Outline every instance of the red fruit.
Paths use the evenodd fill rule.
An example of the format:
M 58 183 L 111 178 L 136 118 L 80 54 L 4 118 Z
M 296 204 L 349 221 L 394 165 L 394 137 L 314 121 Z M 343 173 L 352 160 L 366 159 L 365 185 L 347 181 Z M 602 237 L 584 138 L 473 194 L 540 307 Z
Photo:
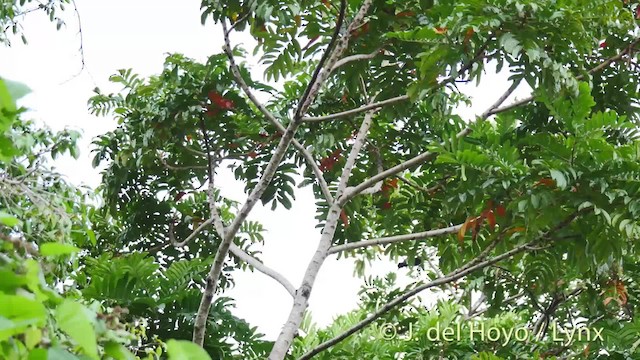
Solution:
M 599 44 L 599 48 L 606 48 L 607 46 L 607 44 L 604 40 L 603 42 Z
M 393 205 L 389 202 L 384 202 L 386 203 L 383 203 L 381 207 L 383 208 L 381 209 L 387 210 L 391 208 L 392 206 Z

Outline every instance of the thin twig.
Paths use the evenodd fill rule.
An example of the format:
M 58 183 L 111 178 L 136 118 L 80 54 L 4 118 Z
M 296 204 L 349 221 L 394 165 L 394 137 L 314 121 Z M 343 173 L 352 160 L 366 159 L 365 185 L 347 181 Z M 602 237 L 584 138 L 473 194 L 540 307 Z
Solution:
M 377 102 L 376 103 L 368 104 L 358 108 L 345 111 L 324 116 L 314 117 L 303 117 L 301 121 L 308 122 L 320 122 L 338 118 L 353 115 L 370 110 L 376 110 L 385 106 L 388 105 L 408 100 L 410 96 L 404 95 L 400 96 Z
M 230 246 L 230 252 L 240 259 L 253 267 L 260 272 L 270 277 L 280 283 L 292 297 L 295 297 L 295 288 L 283 275 L 272 269 L 268 267 L 258 260 L 245 252 L 240 248 L 236 245 L 232 243 Z
M 336 62 L 331 69 L 330 72 L 334 71 L 340 67 L 345 65 L 351 62 L 371 59 L 380 54 L 381 50 L 381 48 L 379 48 L 374 51 L 368 54 L 356 54 L 344 57 Z
M 430 238 L 442 235 L 450 234 L 458 232 L 462 225 L 463 224 L 458 224 L 458 225 L 416 233 L 399 235 L 374 239 L 360 241 L 331 247 L 328 253 L 329 255 L 340 252 L 348 251 L 360 248 L 369 247 L 380 245 L 384 245 L 413 240 Z
M 612 63 L 619 60 L 626 55 L 631 52 L 634 47 L 640 43 L 640 38 L 637 38 L 628 46 L 616 55 L 606 60 L 597 66 L 587 71 L 587 74 L 592 74 L 601 70 L 608 66 Z M 530 96 L 519 100 L 500 108 L 496 108 L 490 111 L 489 115 L 492 115 L 508 111 L 520 106 L 528 103 L 534 100 L 534 96 Z M 578 80 L 582 80 L 585 76 L 582 74 L 580 74 L 575 77 L 577 81 Z
M 427 151 L 412 158 L 383 172 L 373 176 L 354 187 L 347 190 L 344 197 L 338 200 L 343 204 L 366 189 L 372 186 L 378 182 L 407 169 L 433 159 L 437 156 L 437 153 Z M 476 121 L 483 121 L 487 119 L 490 111 L 500 105 L 516 88 L 519 82 L 519 80 L 512 84 L 508 90 L 480 116 L 478 117 Z M 463 138 L 472 132 L 471 127 L 467 127 L 456 135 L 456 138 Z

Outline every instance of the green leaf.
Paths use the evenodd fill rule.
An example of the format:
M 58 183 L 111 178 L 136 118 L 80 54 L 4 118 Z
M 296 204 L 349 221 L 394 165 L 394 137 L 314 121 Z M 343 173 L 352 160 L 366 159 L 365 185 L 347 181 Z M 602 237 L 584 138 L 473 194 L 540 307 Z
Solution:
M 50 360 L 75 360 L 79 359 L 77 356 L 59 347 L 53 347 L 48 350 L 47 358 L 45 359 Z
M 47 360 L 48 358 L 48 353 L 47 349 L 39 348 L 35 349 L 33 349 L 29 354 L 28 360 Z M 59 359 L 57 358 L 52 356 L 50 359 Z
M 167 351 L 169 355 L 169 360 L 211 360 L 210 356 L 206 353 L 204 349 L 190 341 L 182 340 L 172 340 L 167 341 Z
M 95 359 L 98 359 L 96 336 L 93 325 L 95 318 L 90 310 L 84 306 L 76 302 L 66 299 L 56 310 L 56 319 L 60 328 L 76 341 L 88 356 Z
M 59 256 L 71 254 L 75 253 L 80 251 L 80 249 L 72 245 L 53 242 L 48 242 L 50 243 L 45 243 L 41 245 L 40 251 L 41 255 L 46 256 Z
M 15 101 L 13 98 L 5 80 L 0 79 L 0 110 L 7 110 L 11 112 L 16 111 L 15 105 Z M 0 130 L 4 130 L 1 127 Z
M 105 355 L 109 355 L 111 357 L 116 360 L 136 360 L 135 356 L 130 352 L 121 344 L 114 342 L 109 342 L 104 346 Z
M 32 325 L 41 326 L 45 324 L 46 320 L 46 309 L 42 303 L 29 299 L 23 296 L 0 294 L 0 341 L 6 340 L 13 335 L 20 333 Z
M 556 186 L 561 189 L 565 189 L 567 186 L 567 182 L 566 178 L 563 173 L 557 170 L 550 170 L 550 175 L 552 179 L 556 181 Z
M 17 218 L 5 212 L 0 211 L 0 224 L 10 227 L 17 226 L 20 222 Z
M 515 38 L 513 34 L 509 33 L 504 33 L 506 34 L 502 35 L 499 41 L 501 45 L 507 53 L 511 54 L 512 56 L 516 57 L 521 50 L 522 50 L 522 46 L 521 46 L 519 41 Z
M 4 82 L 13 100 L 15 101 L 23 97 L 33 91 L 29 88 L 29 87 L 22 83 L 13 81 L 6 79 L 5 78 Z

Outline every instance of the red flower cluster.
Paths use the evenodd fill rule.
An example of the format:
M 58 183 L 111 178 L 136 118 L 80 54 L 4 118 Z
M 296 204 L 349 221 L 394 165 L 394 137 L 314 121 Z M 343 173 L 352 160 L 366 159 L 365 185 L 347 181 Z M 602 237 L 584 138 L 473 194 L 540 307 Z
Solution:
M 208 94 L 208 97 L 211 102 L 207 107 L 206 115 L 210 116 L 214 116 L 218 114 L 222 110 L 232 110 L 235 106 L 232 100 L 225 98 L 219 93 L 211 90 Z
M 324 172 L 327 171 L 331 171 L 336 162 L 341 158 L 341 149 L 337 149 L 333 151 L 331 155 L 320 160 L 320 167 L 319 165 L 320 170 Z

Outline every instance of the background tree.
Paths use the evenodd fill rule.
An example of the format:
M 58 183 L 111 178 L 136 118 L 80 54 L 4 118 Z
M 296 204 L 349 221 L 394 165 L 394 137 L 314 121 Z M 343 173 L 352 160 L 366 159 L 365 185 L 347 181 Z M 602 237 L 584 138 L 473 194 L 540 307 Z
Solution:
M 96 165 L 106 161 L 101 190 L 105 206 L 88 214 L 96 236 L 75 279 L 83 297 L 109 305 L 124 305 L 135 317 L 147 320 L 150 334 L 185 339 L 193 329 L 192 340 L 216 357 L 323 358 L 548 358 L 573 356 L 635 358 L 638 353 L 637 331 L 639 179 L 637 29 L 638 3 L 630 1 L 546 1 L 476 0 L 450 2 L 365 0 L 361 1 L 202 1 L 203 19 L 219 22 L 226 46 L 203 65 L 177 54 L 168 56 L 163 73 L 145 80 L 124 69 L 110 79 L 125 88 L 119 94 L 96 93 L 89 106 L 96 115 L 114 114 L 120 126 L 96 140 Z M 311 186 L 317 199 L 318 246 L 301 283 L 294 285 L 258 260 L 261 226 L 245 220 L 257 202 L 290 208 L 297 187 Z M 383 279 L 366 278 L 361 307 L 325 329 L 316 329 L 304 315 L 316 278 L 327 256 L 356 257 L 358 273 L 365 278 L 368 261 L 379 258 L 402 259 L 416 280 L 407 287 L 398 287 L 392 274 Z M 228 313 L 229 302 L 221 295 L 233 283 L 229 271 L 249 266 L 277 280 L 292 297 L 292 309 L 276 342 L 263 342 L 254 330 Z M 456 110 L 470 100 L 457 88 L 456 83 L 493 81 L 484 74 L 493 68 L 511 73 L 508 83 L 473 121 L 463 121 Z M 234 47 L 229 36 L 235 31 L 246 31 L 255 39 L 267 81 L 282 81 L 278 88 L 256 81 L 242 60 L 244 49 Z M 248 199 L 239 203 L 220 196 L 215 176 L 226 165 L 245 186 Z M 505 331 L 519 327 L 527 330 L 527 342 L 469 338 L 473 327 L 480 324 Z M 580 325 L 602 330 L 602 336 L 559 342 L 553 336 Z M 455 341 L 429 341 L 428 334 L 433 327 L 460 324 L 461 337 Z M 425 306 L 415 295 L 431 291 L 439 298 L 436 306 Z M 511 101 L 510 94 L 525 84 L 533 89 L 530 97 Z
M 202 345 L 214 293 L 224 287 L 223 263 L 238 258 L 238 230 L 257 201 L 290 207 L 295 186 L 312 185 L 318 202 L 319 247 L 294 293 L 291 313 L 268 358 L 283 359 L 294 344 L 294 353 L 306 358 L 323 350 L 323 357 L 362 358 L 366 352 L 351 335 L 382 319 L 411 323 L 456 320 L 455 316 L 479 317 L 502 324 L 527 324 L 540 340 L 511 346 L 459 344 L 453 349 L 444 343 L 420 348 L 423 344 L 367 343 L 371 356 L 398 352 L 425 356 L 539 356 L 582 351 L 593 358 L 603 350 L 629 355 L 637 350 L 622 333 L 637 326 L 633 319 L 634 266 L 636 259 L 638 201 L 637 100 L 635 3 L 615 1 L 576 2 L 482 1 L 408 1 L 401 4 L 367 0 L 286 2 L 203 1 L 203 21 L 210 18 L 221 24 L 226 58 L 214 54 L 206 65 L 196 65 L 174 54 L 167 59 L 166 69 L 159 77 L 141 82 L 125 71 L 114 79 L 125 84 L 125 94 L 96 94 L 91 104 L 95 113 L 116 112 L 121 128 L 98 140 L 98 157 L 112 160 L 105 176 L 105 197 L 111 202 L 136 203 L 143 189 L 158 183 L 165 187 L 150 191 L 152 199 L 163 198 L 154 226 L 163 226 L 168 235 L 178 226 L 186 230 L 196 208 L 203 223 L 191 224 L 191 234 L 176 237 L 191 249 L 205 248 L 216 256 L 203 284 L 204 294 L 195 320 L 193 341 Z M 417 273 L 414 286 L 380 295 L 384 305 L 372 312 L 366 304 L 354 316 L 324 332 L 312 331 L 294 341 L 323 261 L 332 254 L 356 257 L 362 274 L 367 260 L 382 256 L 437 261 L 429 280 Z M 466 123 L 454 110 L 468 99 L 456 88 L 456 81 L 482 81 L 486 66 L 512 73 L 507 89 L 474 121 Z M 267 80 L 284 80 L 281 92 L 255 81 L 239 59 L 244 53 L 229 42 L 232 31 L 247 31 L 255 38 Z M 246 186 L 248 197 L 234 217 L 228 215 L 223 200 L 216 198 L 214 174 L 225 163 Z M 604 341 L 576 342 L 557 348 L 547 333 L 552 319 L 564 327 L 584 323 L 605 328 L 613 334 Z M 409 312 L 407 301 L 422 291 L 454 284 L 455 288 L 438 310 Z M 522 81 L 533 89 L 532 96 L 500 107 Z M 208 183 L 208 196 L 195 196 L 187 208 L 174 200 Z M 271 100 L 262 104 L 254 92 L 270 92 Z M 292 173 L 305 177 L 299 185 Z

